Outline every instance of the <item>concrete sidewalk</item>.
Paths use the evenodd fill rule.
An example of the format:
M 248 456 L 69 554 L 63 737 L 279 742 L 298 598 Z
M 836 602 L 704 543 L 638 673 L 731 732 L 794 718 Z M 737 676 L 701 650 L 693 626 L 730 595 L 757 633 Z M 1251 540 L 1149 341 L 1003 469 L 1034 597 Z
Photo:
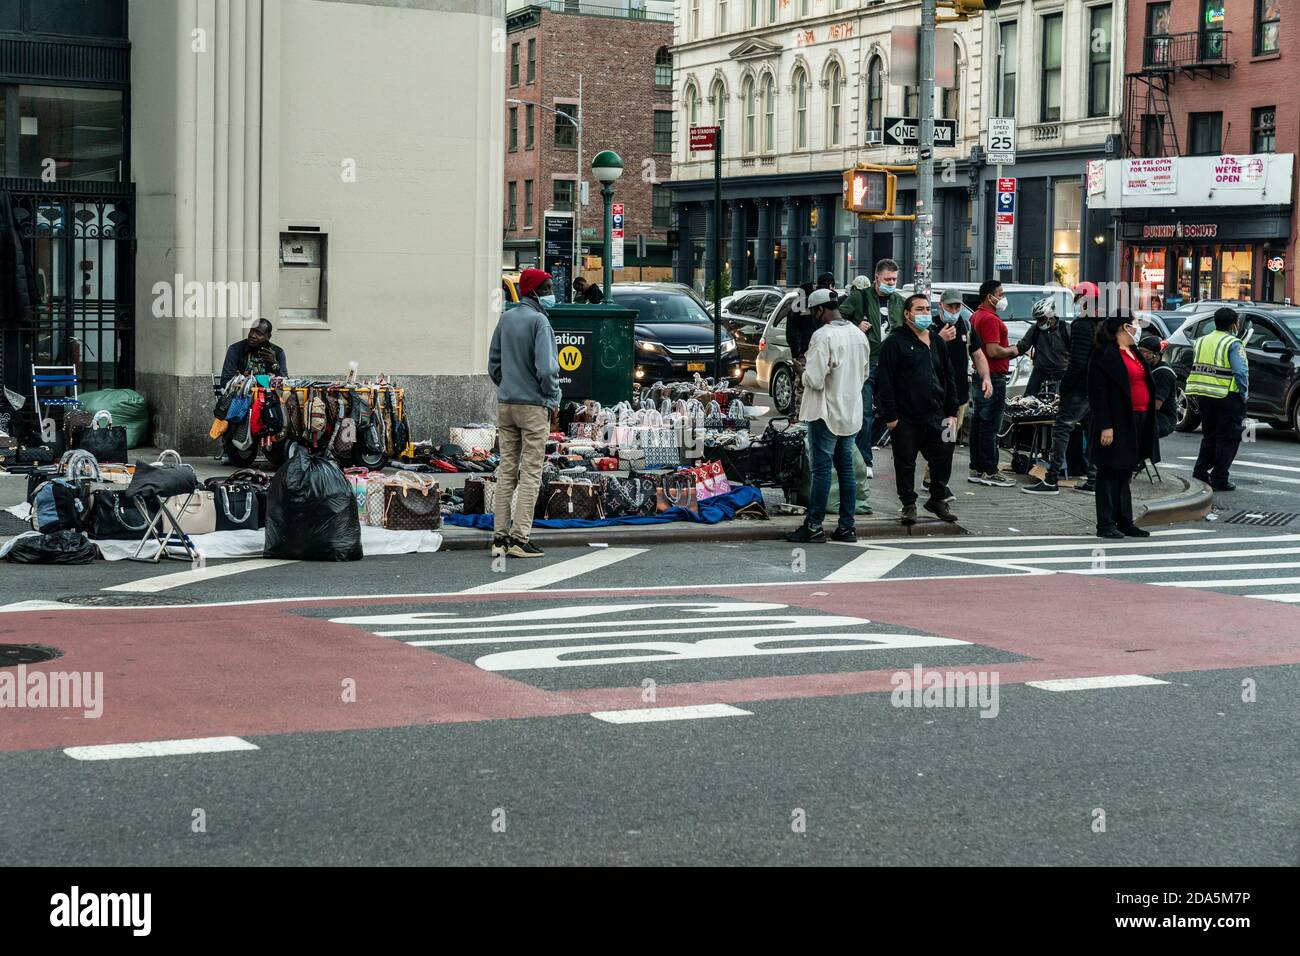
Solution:
M 965 446 L 958 448 L 951 487 L 956 499 L 951 506 L 959 521 L 954 525 L 939 521 L 918 508 L 919 522 L 909 529 L 899 523 L 900 502 L 896 492 L 891 451 L 887 448 L 875 451 L 875 478 L 868 483 L 873 515 L 856 518 L 857 531 L 861 538 L 948 534 L 1092 534 L 1095 530 L 1095 498 L 1063 485 L 1058 496 L 1030 496 L 1014 488 L 995 488 L 967 483 L 968 453 Z M 593 543 L 624 546 L 674 542 L 777 540 L 801 523 L 801 518 L 778 516 L 768 520 L 737 520 L 714 525 L 680 522 L 658 525 L 617 525 L 593 529 L 535 529 L 534 540 L 542 547 L 582 547 Z M 1165 472 L 1162 481 L 1150 482 L 1143 474 L 1131 484 L 1139 524 L 1150 525 L 1202 519 L 1211 506 L 1211 489 L 1197 480 Z M 445 550 L 476 550 L 488 547 L 490 532 L 444 526 Z M 0 509 L 24 501 L 26 476 L 0 476 Z M 237 470 L 207 457 L 186 459 L 203 479 Z M 0 539 L 28 529 L 9 515 L 0 513 Z M 462 487 L 468 474 L 442 474 L 437 476 L 443 488 Z M 158 449 L 133 449 L 130 460 L 156 460 Z M 1012 475 L 1024 487 L 1029 479 Z M 922 502 L 926 491 L 918 487 Z

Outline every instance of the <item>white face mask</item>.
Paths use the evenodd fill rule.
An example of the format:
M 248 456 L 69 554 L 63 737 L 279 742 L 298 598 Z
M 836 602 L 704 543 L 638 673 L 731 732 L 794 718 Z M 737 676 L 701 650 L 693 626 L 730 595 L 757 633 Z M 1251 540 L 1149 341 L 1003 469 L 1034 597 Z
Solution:
M 1005 312 L 1009 306 L 1009 300 L 1004 296 L 997 301 L 996 308 L 998 312 Z

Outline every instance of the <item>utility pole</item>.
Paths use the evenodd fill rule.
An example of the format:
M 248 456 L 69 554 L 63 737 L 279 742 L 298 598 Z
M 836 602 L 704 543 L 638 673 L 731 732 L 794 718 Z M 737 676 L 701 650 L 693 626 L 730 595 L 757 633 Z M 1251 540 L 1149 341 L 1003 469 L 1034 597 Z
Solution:
M 584 167 L 582 153 L 583 149 L 582 134 L 585 117 L 583 110 L 583 79 L 580 72 L 577 77 L 578 83 L 578 115 L 575 123 L 577 136 L 577 160 L 578 180 L 575 184 L 574 209 L 575 213 L 571 273 L 571 280 L 581 274 L 582 266 L 582 248 L 581 223 L 583 200 Z M 567 295 L 573 296 L 572 285 Z
M 920 120 L 918 149 L 917 180 L 914 290 L 919 294 L 930 295 L 933 276 L 934 176 L 934 107 L 936 55 L 937 0 L 922 0 L 918 71 L 919 75 Z

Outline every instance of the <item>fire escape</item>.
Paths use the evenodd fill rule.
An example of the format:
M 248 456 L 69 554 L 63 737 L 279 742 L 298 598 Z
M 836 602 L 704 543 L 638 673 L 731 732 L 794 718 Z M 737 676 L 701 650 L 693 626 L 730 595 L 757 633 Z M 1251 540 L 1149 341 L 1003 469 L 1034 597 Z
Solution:
M 1191 78 L 1227 78 L 1233 68 L 1228 56 L 1229 31 L 1206 30 L 1192 33 L 1147 35 L 1143 41 L 1142 70 L 1126 75 L 1125 106 L 1123 128 L 1129 157 L 1180 156 L 1176 120 L 1171 111 L 1169 92 L 1179 74 Z

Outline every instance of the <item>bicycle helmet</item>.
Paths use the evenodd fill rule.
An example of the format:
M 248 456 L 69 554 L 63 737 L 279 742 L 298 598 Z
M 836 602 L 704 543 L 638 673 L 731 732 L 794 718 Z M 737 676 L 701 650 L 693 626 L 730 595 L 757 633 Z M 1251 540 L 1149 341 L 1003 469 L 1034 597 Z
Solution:
M 1056 307 L 1053 298 L 1049 296 L 1035 302 L 1032 307 L 1031 314 L 1034 322 L 1053 319 L 1057 317 Z

